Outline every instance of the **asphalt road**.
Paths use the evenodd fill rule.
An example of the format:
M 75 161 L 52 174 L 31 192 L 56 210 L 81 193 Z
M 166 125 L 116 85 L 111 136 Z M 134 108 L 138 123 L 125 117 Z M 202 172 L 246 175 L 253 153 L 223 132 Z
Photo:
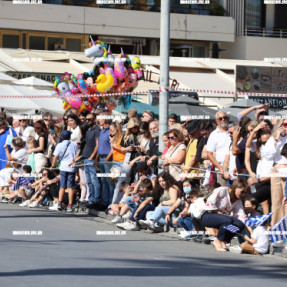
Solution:
M 80 214 L 61 214 L 41 209 L 29 209 L 11 205 L 0 204 L 1 255 L 0 266 L 0 286 L 58 287 L 65 286 L 91 286 L 96 287 L 109 286 L 158 286 L 213 286 L 261 286 L 286 286 L 287 278 L 287 259 L 276 256 L 259 256 L 216 252 L 213 247 L 186 241 L 181 241 L 166 234 L 152 234 L 145 232 L 128 232 L 124 234 L 117 234 L 103 235 L 99 232 L 120 231 L 104 219 Z M 16 231 L 40 231 L 41 235 L 15 235 Z

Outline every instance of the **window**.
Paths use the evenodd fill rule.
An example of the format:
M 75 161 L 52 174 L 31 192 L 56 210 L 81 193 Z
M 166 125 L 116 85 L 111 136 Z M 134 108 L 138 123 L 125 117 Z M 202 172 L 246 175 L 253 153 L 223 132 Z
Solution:
M 29 49 L 41 50 L 45 50 L 45 37 L 35 36 L 30 36 L 29 39 Z
M 19 48 L 19 35 L 5 35 L 4 33 L 2 40 L 3 44 L 2 45 L 3 48 Z
M 261 0 L 245 0 L 245 26 L 248 27 L 263 27 L 263 5 Z
M 66 41 L 66 50 L 71 51 L 81 51 L 81 39 L 77 39 L 67 38 Z
M 64 49 L 63 44 L 63 39 L 61 38 L 48 37 L 48 50 L 62 50 Z

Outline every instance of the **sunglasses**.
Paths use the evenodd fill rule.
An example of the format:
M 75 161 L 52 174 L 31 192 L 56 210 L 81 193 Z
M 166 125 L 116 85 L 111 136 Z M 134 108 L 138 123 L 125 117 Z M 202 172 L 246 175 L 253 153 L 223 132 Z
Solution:
M 259 115 L 268 115 L 268 112 L 264 111 L 262 111 L 257 114 Z
M 19 120 L 19 122 L 26 122 L 26 120 Z
M 86 121 L 92 121 L 94 119 L 90 118 L 86 118 Z
M 287 127 L 287 123 L 283 123 L 282 125 L 285 129 Z
M 141 134 L 145 134 L 145 131 L 141 132 L 139 133 Z
M 221 121 L 224 119 L 225 120 L 229 119 L 228 118 L 228 116 L 222 116 L 224 117 L 219 117 L 218 120 Z
M 68 118 L 63 118 L 65 122 L 66 120 L 67 122 Z
M 139 126 L 135 126 L 130 129 L 137 129 L 138 127 Z
M 170 140 L 173 140 L 177 137 L 174 136 L 172 136 L 167 138 Z

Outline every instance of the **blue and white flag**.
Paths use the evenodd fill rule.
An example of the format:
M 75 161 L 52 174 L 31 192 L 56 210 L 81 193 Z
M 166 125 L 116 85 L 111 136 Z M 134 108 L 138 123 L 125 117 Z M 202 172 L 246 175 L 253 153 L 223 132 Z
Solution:
M 18 177 L 12 189 L 12 191 L 19 190 L 20 186 L 25 185 L 23 184 L 28 184 L 26 177 L 20 177 L 22 176 Z
M 228 225 L 223 227 L 225 229 L 233 233 L 237 233 L 240 229 L 238 227 L 231 224 Z
M 255 227 L 261 225 L 262 225 L 271 217 L 272 213 L 273 212 L 259 216 L 255 217 L 253 217 L 246 219 L 245 224 L 247 226 L 251 227 Z
M 284 240 L 287 236 L 287 215 L 278 222 L 269 230 L 269 234 L 272 242 L 281 241 L 279 240 Z

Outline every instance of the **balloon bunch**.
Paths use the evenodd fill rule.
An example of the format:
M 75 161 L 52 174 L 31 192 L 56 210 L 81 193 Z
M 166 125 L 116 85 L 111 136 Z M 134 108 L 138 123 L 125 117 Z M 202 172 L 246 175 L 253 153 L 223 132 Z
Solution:
M 108 94 L 131 92 L 138 86 L 138 81 L 143 77 L 140 60 L 137 56 L 131 60 L 122 50 L 120 55 L 117 57 L 113 56 L 106 44 L 100 41 L 94 42 L 91 37 L 90 47 L 84 51 L 87 57 L 94 57 L 94 66 L 93 70 L 87 73 L 78 74 L 76 78 L 74 75 L 66 73 L 61 77 L 57 77 L 54 83 L 54 88 L 59 94 L 64 95 L 65 99 L 63 106 L 65 110 L 71 107 L 77 108 L 79 111 L 86 110 L 91 111 L 95 109 L 103 110 L 109 112 L 116 108 L 116 101 L 119 100 L 120 96 L 108 96 Z M 82 95 L 87 95 L 87 97 L 83 97 Z M 80 93 L 82 97 L 78 97 Z

